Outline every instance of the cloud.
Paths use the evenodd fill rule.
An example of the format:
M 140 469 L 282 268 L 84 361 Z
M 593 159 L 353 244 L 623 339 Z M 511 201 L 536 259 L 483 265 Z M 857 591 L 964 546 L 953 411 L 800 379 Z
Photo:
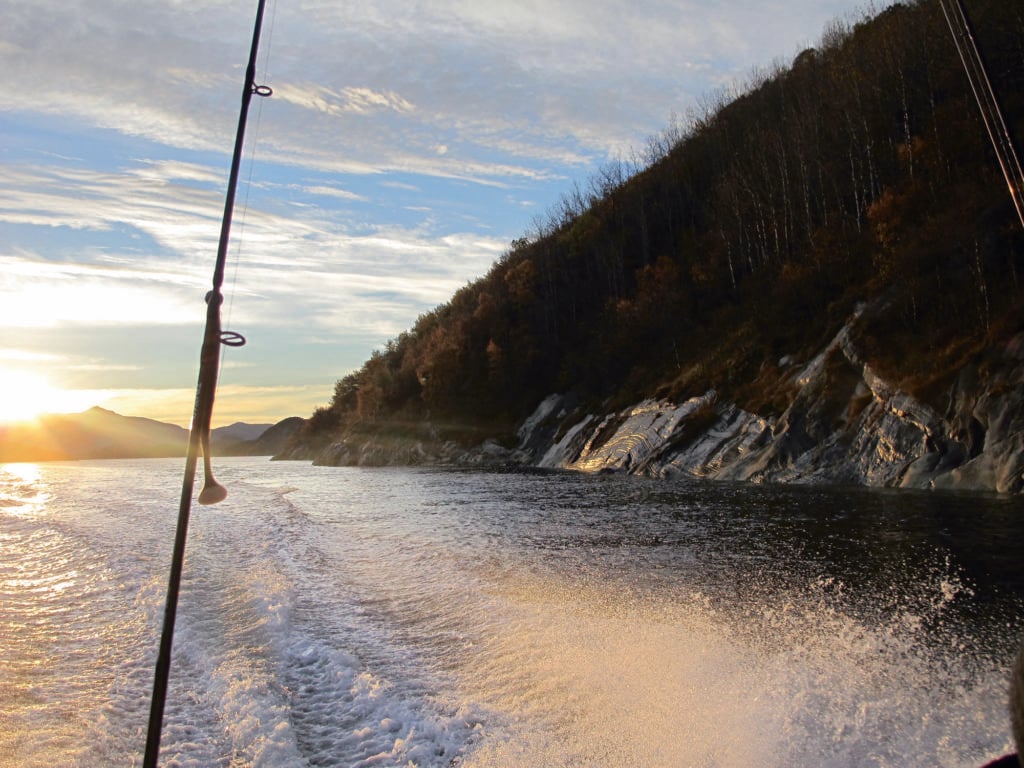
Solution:
M 848 0 L 714 3 L 702 0 L 553 0 L 324 3 L 320 0 L 295 0 L 270 6 L 256 79 L 275 89 L 271 99 L 254 99 L 249 115 L 243 174 L 229 252 L 226 316 L 250 337 L 250 345 L 224 369 L 228 384 L 273 386 L 321 381 L 328 395 L 331 382 L 491 265 L 507 245 L 577 180 L 613 156 L 625 156 L 708 91 L 815 40 L 825 22 L 852 7 Z M 0 320 L 10 335 L 4 346 L 83 389 L 179 390 L 191 378 L 218 239 L 252 19 L 248 0 L 131 0 L 0 0 L 0 61 L 6 85 L 0 120 Z
M 367 115 L 378 112 L 412 113 L 416 110 L 411 103 L 396 93 L 390 91 L 381 92 L 365 87 L 347 86 L 339 90 L 334 90 L 315 83 L 291 83 L 278 87 L 275 91 L 276 96 L 286 102 L 317 113 L 324 113 L 336 117 L 349 113 L 361 115 Z
M 314 83 L 287 83 L 274 89 L 274 94 L 279 98 L 304 110 L 309 110 L 315 113 L 339 117 L 346 114 L 359 115 L 368 115 L 381 112 L 409 113 L 416 112 L 413 104 L 392 91 L 381 92 L 368 88 L 349 86 L 336 90 Z
M 498 177 L 553 160 L 576 167 L 629 148 L 705 89 L 712 66 L 723 76 L 740 76 L 754 63 L 793 53 L 793 26 L 801 23 L 800 39 L 816 34 L 831 12 L 827 3 L 814 3 L 814 14 L 801 13 L 800 4 L 615 2 L 563 2 L 494 3 L 444 2 L 414 5 L 386 2 L 337 5 L 310 3 L 281 3 L 264 38 L 263 74 L 276 93 L 266 107 L 267 143 L 278 159 L 317 169 L 326 163 L 350 173 L 395 168 L 427 173 L 488 173 L 488 156 L 496 151 L 520 159 L 522 168 L 506 161 L 493 164 Z M 127 4 L 4 0 L 5 31 L 0 32 L 0 62 L 16 99 L 2 108 L 74 115 L 89 122 L 179 148 L 217 150 L 231 136 L 250 21 L 239 4 L 198 0 L 187 7 L 144 0 Z M 441 144 L 450 150 L 440 158 L 434 149 Z M 835 12 L 848 4 L 832 2 Z
M 48 353 L 14 348 L 0 348 L 0 361 L 11 362 L 52 362 L 62 360 L 60 356 Z
M 306 186 L 301 188 L 306 194 L 324 197 L 335 197 L 343 200 L 360 201 L 367 199 L 365 197 L 345 190 L 327 186 L 319 185 Z
M 77 321 L 90 324 L 188 324 L 201 314 L 200 298 L 207 289 L 216 250 L 221 202 L 216 171 L 193 163 L 144 161 L 123 172 L 22 168 L 0 194 L 0 223 L 86 229 L 100 237 L 100 244 L 86 251 L 75 247 L 61 258 L 30 252 L 0 252 L 0 321 L 9 327 L 55 326 Z M 505 247 L 505 240 L 390 225 L 353 233 L 320 208 L 311 208 L 287 216 L 254 207 L 236 220 L 236 257 L 245 262 L 229 283 L 238 322 L 291 326 L 336 326 L 374 334 L 397 334 L 418 313 L 445 300 L 470 275 L 481 275 Z M 138 252 L 126 248 L 125 232 L 137 232 L 151 245 Z M 313 191 L 355 200 L 359 197 L 325 187 Z M 372 296 L 373 307 L 363 305 Z
M 223 172 L 209 166 L 175 159 L 148 160 L 142 159 L 139 166 L 128 171 L 138 179 L 154 181 L 163 184 L 168 184 L 177 181 L 193 182 L 210 185 L 223 185 L 225 181 Z
M 112 269 L 104 266 L 57 263 L 21 257 L 0 257 L 0 323 L 9 333 L 18 328 L 49 327 L 83 322 L 95 325 L 133 324 L 142 321 L 173 324 L 187 322 L 195 313 L 171 287 L 175 276 L 166 273 L 159 275 L 146 274 L 138 269 Z

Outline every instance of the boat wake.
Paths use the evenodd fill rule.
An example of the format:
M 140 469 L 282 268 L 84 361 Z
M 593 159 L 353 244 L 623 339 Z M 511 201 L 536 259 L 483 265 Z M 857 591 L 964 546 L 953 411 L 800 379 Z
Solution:
M 162 743 L 162 764 L 184 766 L 400 766 L 480 768 L 614 766 L 975 766 L 1011 748 L 1005 714 L 1005 672 L 1018 620 L 997 612 L 982 618 L 984 587 L 969 579 L 948 552 L 921 547 L 912 561 L 895 557 L 894 570 L 788 557 L 785 563 L 711 525 L 708 509 L 686 495 L 612 479 L 338 470 L 235 460 L 218 468 L 232 495 L 192 517 Z M 0 766 L 141 764 L 174 519 L 165 498 L 173 498 L 178 466 L 168 462 L 98 462 L 3 470 L 0 515 L 0 719 Z M 138 493 L 111 501 L 110 492 L 127 470 L 135 473 Z

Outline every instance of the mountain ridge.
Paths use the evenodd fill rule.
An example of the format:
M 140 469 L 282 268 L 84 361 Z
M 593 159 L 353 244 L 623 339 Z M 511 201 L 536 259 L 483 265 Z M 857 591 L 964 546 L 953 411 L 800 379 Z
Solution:
M 31 421 L 0 425 L 0 461 L 19 462 L 127 458 L 151 458 L 185 456 L 189 431 L 179 426 L 143 417 L 122 415 L 95 405 L 82 412 L 71 414 L 45 414 Z M 299 417 L 290 417 L 275 424 L 249 424 L 241 422 L 211 430 L 211 449 L 214 455 L 274 455 L 304 421 Z

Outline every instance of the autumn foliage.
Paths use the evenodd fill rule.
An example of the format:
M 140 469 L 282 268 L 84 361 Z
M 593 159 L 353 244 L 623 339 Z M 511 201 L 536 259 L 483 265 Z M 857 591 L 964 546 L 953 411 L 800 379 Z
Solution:
M 974 348 L 1024 327 L 1020 274 L 1024 261 L 1024 238 L 939 6 L 933 1 L 894 6 L 855 25 L 832 24 L 817 47 L 803 52 L 789 65 L 754 74 L 744 87 L 708 97 L 631 161 L 612 162 L 595 173 L 586 190 L 575 186 L 532 232 L 517 240 L 484 277 L 463 288 L 339 382 L 330 405 L 318 410 L 306 431 L 324 440 L 340 430 L 428 422 L 458 438 L 460 431 L 514 426 L 548 393 L 571 391 L 598 404 L 652 395 L 680 398 L 696 395 L 713 386 L 754 409 L 771 409 L 770 398 L 757 399 L 746 386 L 759 372 L 771 371 L 782 356 L 805 356 L 837 331 L 858 302 L 884 297 L 886 309 L 863 329 L 873 364 L 904 382 L 940 377 L 957 364 L 953 351 Z M 1024 134 L 1024 7 L 1004 0 L 976 0 L 967 6 L 1013 135 Z

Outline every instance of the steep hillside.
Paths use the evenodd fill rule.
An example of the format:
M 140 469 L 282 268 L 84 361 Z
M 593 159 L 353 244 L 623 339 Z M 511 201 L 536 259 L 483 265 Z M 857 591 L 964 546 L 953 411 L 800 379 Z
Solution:
M 944 440 L 970 447 L 961 462 L 984 453 L 984 421 L 955 408 L 1015 381 L 1013 353 L 1024 322 L 1020 276 L 1024 262 L 1024 238 L 937 2 L 897 5 L 852 27 L 834 24 L 817 48 L 802 52 L 791 65 L 758 75 L 735 99 L 709 97 L 698 112 L 650 143 L 644 166 L 607 165 L 585 189 L 574 188 L 536 231 L 516 241 L 485 277 L 466 287 L 337 383 L 332 402 L 315 413 L 286 454 L 330 462 L 427 460 L 493 439 L 507 448 L 521 447 L 516 431 L 549 395 L 562 392 L 574 405 L 563 414 L 613 415 L 638 402 L 681 404 L 704 397 L 702 429 L 711 428 L 729 407 L 763 421 L 769 437 L 780 429 L 794 436 L 799 403 L 813 399 L 830 417 L 766 463 L 780 467 L 817 448 L 881 397 L 869 378 L 929 409 Z M 1024 127 L 1024 16 L 1015 4 L 978 0 L 969 9 L 1013 135 Z M 794 374 L 816 359 L 844 332 L 854 363 L 830 366 L 831 383 L 812 399 Z M 753 479 L 785 479 L 782 473 L 764 471 Z
M 147 458 L 184 456 L 188 439 L 188 431 L 178 426 L 139 417 L 126 417 L 97 406 L 81 413 L 46 415 L 33 422 L 0 427 L 0 461 L 36 461 L 123 458 Z
M 298 433 L 305 423 L 305 419 L 298 417 L 289 417 L 275 424 L 264 431 L 254 440 L 243 447 L 245 455 L 260 456 L 271 456 L 282 451 L 290 440 Z

